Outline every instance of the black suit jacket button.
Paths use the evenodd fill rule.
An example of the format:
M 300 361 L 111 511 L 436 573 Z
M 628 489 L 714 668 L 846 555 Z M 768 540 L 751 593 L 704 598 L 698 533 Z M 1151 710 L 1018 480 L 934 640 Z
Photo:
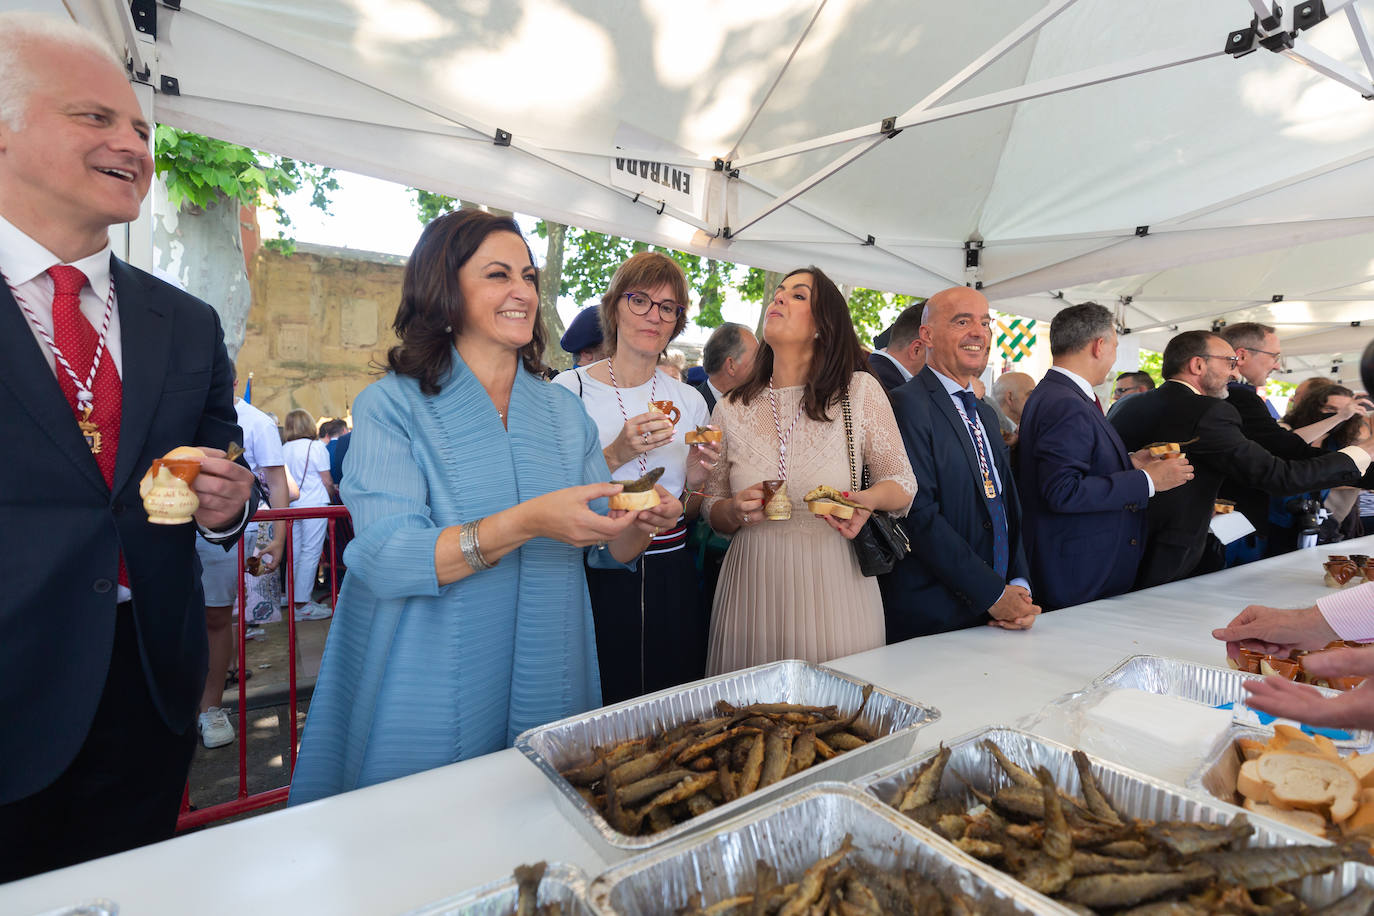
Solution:
M 989 530 L 993 527 L 990 521 L 983 521 L 983 525 L 985 529 Z
M 1133 512 L 1138 510 L 1138 505 L 1133 503 L 1126 505 L 1126 509 Z
M 120 503 L 115 503 L 112 507 L 113 514 L 118 515 L 122 514 L 125 510 L 124 504 Z
M 99 578 L 94 581 L 92 587 L 94 592 L 101 594 L 109 593 L 114 584 L 108 579 L 104 578 Z

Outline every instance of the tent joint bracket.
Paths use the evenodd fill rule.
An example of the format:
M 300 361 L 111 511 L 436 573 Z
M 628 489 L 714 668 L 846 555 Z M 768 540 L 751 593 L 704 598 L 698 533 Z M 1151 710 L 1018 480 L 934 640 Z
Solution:
M 1284 27 L 1285 11 L 1278 2 L 1272 2 L 1270 15 L 1261 18 L 1258 14 L 1254 15 L 1247 27 L 1230 32 L 1227 37 L 1224 52 L 1235 58 L 1246 56 L 1262 47 L 1275 53 L 1293 50 L 1296 37 L 1329 17 L 1322 0 L 1301 0 L 1294 5 L 1288 29 Z
M 512 137 L 511 132 L 497 128 L 493 138 L 493 145 L 500 147 L 511 147 Z
M 1142 238 L 1149 235 L 1150 227 L 1147 225 L 1140 225 L 1135 228 L 1135 236 Z

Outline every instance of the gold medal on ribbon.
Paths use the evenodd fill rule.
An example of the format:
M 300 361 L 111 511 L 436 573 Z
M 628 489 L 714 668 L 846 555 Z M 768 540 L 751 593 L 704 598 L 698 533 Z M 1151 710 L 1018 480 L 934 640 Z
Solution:
M 994 483 L 992 480 L 985 476 L 984 481 L 985 495 L 990 499 L 994 499 L 997 495 Z
M 100 454 L 102 447 L 102 435 L 97 424 L 89 419 L 94 406 L 87 406 L 83 408 L 81 418 L 78 422 L 79 429 L 89 449 L 94 456 Z

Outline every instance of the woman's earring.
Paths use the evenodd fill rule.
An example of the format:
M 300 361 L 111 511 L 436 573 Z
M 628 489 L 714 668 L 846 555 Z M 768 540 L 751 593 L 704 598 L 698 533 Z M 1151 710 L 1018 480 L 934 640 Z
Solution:
M 453 330 L 452 325 L 446 325 L 444 331 L 448 334 L 452 334 Z

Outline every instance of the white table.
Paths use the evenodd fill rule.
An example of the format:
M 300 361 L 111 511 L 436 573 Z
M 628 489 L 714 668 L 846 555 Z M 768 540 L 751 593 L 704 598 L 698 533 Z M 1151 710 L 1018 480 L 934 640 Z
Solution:
M 517 751 L 508 750 L 296 808 L 271 813 L 0 887 L 0 913 L 21 916 L 98 897 L 113 899 L 127 916 L 181 916 L 187 912 L 240 913 L 261 916 L 280 913 L 395 914 L 505 876 L 518 864 L 542 859 L 578 864 L 591 878 L 608 866 L 555 807 L 553 788 Z M 1028 633 L 981 628 L 914 640 L 836 660 L 829 665 L 941 709 L 942 719 L 918 732 L 917 750 L 989 724 L 1006 724 L 1081 686 L 1131 654 L 1165 655 L 1215 665 L 1224 663 L 1224 648 L 1209 635 L 1248 603 L 1301 607 L 1325 593 L 1320 562 L 1326 553 L 1374 553 L 1374 536 L 1325 548 L 1306 551 L 1045 615 Z

